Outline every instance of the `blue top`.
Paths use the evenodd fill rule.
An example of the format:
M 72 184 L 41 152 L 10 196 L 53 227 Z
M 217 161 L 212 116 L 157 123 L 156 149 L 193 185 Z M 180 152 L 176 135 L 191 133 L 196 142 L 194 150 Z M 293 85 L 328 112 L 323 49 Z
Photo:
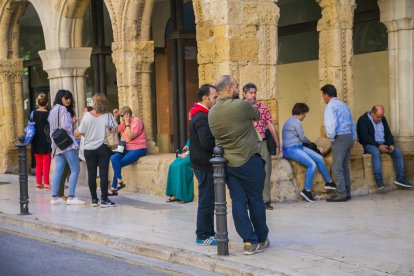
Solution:
M 369 118 L 373 125 L 375 132 L 375 141 L 380 144 L 384 144 L 385 140 L 385 136 L 384 127 L 382 120 L 381 120 L 376 124 L 373 119 L 373 118 L 370 114 L 370 112 L 367 112 L 367 114 Z
M 294 116 L 291 116 L 285 123 L 282 130 L 283 148 L 285 148 L 293 146 L 300 145 L 304 142 L 306 143 L 310 142 L 309 140 L 304 134 L 301 122 L 299 119 Z
M 356 140 L 356 132 L 351 113 L 349 107 L 344 103 L 335 97 L 333 97 L 326 106 L 324 112 L 324 122 L 326 133 L 329 139 L 333 141 L 336 135 L 352 134 L 353 140 Z

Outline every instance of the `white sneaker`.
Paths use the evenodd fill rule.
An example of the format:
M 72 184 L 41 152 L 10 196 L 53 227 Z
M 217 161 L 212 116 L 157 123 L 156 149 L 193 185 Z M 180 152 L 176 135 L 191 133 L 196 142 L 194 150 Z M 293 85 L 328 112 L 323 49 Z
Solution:
M 70 200 L 69 198 L 66 202 L 67 205 L 81 205 L 85 204 L 85 201 L 79 200 L 79 199 L 75 197 Z
M 63 199 L 59 197 L 56 199 L 52 198 L 50 202 L 51 205 L 63 204 L 67 202 Z

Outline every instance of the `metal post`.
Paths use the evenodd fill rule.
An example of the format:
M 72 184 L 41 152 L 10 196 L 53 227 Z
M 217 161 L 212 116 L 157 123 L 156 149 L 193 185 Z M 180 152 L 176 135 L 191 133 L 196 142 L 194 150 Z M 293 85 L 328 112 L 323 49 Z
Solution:
M 213 165 L 214 173 L 213 175 L 214 179 L 215 201 L 216 227 L 217 243 L 218 241 L 217 247 L 218 255 L 223 256 L 228 256 L 229 254 L 228 244 L 229 240 L 228 238 L 227 223 L 227 210 L 226 201 L 225 178 L 225 165 L 227 161 L 223 156 L 224 151 L 221 146 L 217 145 L 214 149 L 214 156 L 210 161 Z
M 16 146 L 18 147 L 19 172 L 20 194 L 20 214 L 23 215 L 30 215 L 28 206 L 29 208 L 28 183 L 28 179 L 27 156 L 27 146 L 24 142 L 25 138 L 24 136 L 19 136 L 18 138 L 19 142 Z

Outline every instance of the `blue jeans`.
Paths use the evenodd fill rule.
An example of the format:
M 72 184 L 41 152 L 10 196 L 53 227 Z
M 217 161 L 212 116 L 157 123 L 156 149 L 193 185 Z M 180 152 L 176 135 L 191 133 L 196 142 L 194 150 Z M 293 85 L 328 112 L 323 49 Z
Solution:
M 301 145 L 296 145 L 289 147 L 283 148 L 283 152 L 285 157 L 289 159 L 293 160 L 306 167 L 307 169 L 306 174 L 306 178 L 304 188 L 309 191 L 311 190 L 312 182 L 316 168 L 317 167 L 324 179 L 328 183 L 332 181 L 332 179 L 325 164 L 323 157 L 319 154 L 308 148 Z
M 232 167 L 226 166 L 226 180 L 232 201 L 232 210 L 233 218 L 236 230 L 243 240 L 243 242 L 250 242 L 254 244 L 264 242 L 267 238 L 269 230 L 266 224 L 266 220 L 265 205 L 263 201 L 263 191 L 265 175 L 264 160 L 255 154 L 244 165 L 237 167 Z
M 378 187 L 382 187 L 384 185 L 382 176 L 382 172 L 381 153 L 378 147 L 373 145 L 366 145 L 364 148 L 365 152 L 371 154 L 372 158 L 372 164 L 374 176 Z M 393 161 L 394 167 L 396 174 L 396 180 L 402 182 L 406 181 L 404 165 L 403 156 L 402 152 L 396 147 L 394 147 L 394 151 L 390 155 Z
M 55 155 L 55 165 L 54 172 L 52 180 L 52 197 L 59 197 L 59 185 L 66 161 L 68 164 L 71 172 L 69 178 L 68 197 L 75 197 L 75 191 L 77 183 L 80 170 L 80 163 L 77 150 L 71 149 L 57 155 Z
M 213 171 L 194 170 L 194 173 L 198 181 L 198 190 L 199 196 L 198 201 L 197 220 L 196 233 L 197 239 L 203 240 L 215 235 L 214 226 L 214 204 L 215 200 L 214 187 Z
M 111 161 L 114 172 L 114 175 L 112 183 L 112 187 L 116 189 L 117 183 L 117 179 L 122 179 L 121 171 L 122 167 L 124 167 L 133 163 L 137 161 L 140 157 L 145 156 L 147 149 L 137 149 L 139 150 L 126 151 L 125 149 L 124 153 L 117 153 L 111 156 Z

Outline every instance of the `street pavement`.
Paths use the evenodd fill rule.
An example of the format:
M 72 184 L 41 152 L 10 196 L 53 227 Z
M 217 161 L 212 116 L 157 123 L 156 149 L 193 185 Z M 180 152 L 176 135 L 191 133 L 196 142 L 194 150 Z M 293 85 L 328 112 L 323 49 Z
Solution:
M 36 191 L 33 177 L 29 177 L 29 202 L 30 216 L 19 216 L 19 194 L 18 175 L 0 175 L 0 222 L 43 231 L 97 243 L 105 246 L 171 262 L 192 266 L 218 273 L 264 275 L 268 274 L 291 275 L 414 275 L 414 190 L 399 190 L 383 194 L 375 194 L 362 197 L 353 197 L 350 202 L 332 203 L 320 201 L 314 203 L 300 202 L 275 204 L 275 210 L 267 212 L 267 222 L 270 230 L 269 237 L 271 246 L 262 253 L 249 256 L 243 256 L 242 242 L 235 230 L 231 215 L 231 210 L 228 210 L 228 224 L 230 257 L 217 257 L 216 247 L 195 246 L 195 233 L 196 203 L 181 204 L 164 202 L 166 198 L 134 193 L 120 192 L 120 196 L 111 198 L 118 204 L 113 208 L 91 208 L 88 187 L 81 185 L 77 188 L 77 196 L 89 203 L 83 206 L 50 205 L 50 191 Z

